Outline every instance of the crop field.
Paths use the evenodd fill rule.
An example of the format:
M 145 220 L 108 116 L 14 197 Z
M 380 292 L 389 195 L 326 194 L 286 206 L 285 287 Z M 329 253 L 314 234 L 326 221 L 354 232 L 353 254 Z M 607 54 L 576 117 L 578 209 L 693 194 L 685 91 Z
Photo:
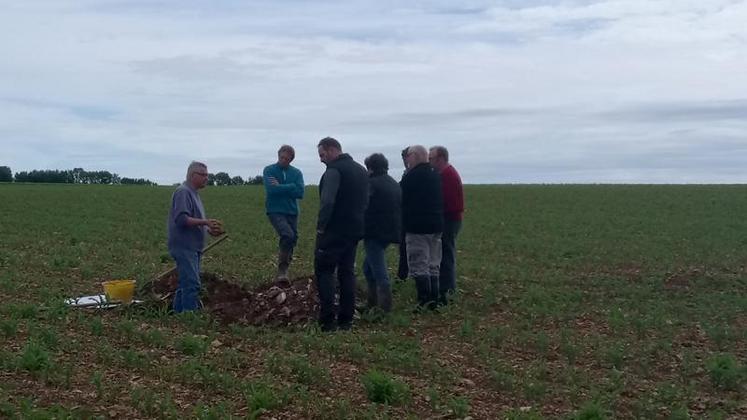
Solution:
M 299 418 L 340 419 L 356 418 L 523 419 L 550 418 L 747 418 L 747 186 L 466 186 L 466 216 L 458 244 L 458 298 L 438 313 L 412 314 L 416 296 L 412 280 L 394 282 L 395 311 L 386 319 L 358 319 L 352 332 L 320 333 L 314 325 L 276 328 L 221 323 L 204 313 L 175 316 L 155 305 L 136 305 L 107 310 L 67 308 L 66 297 L 101 293 L 101 281 L 130 277 L 142 284 L 172 266 L 165 246 L 165 221 L 173 187 L 49 185 L 0 184 L 0 418 Z M 252 289 L 273 280 L 277 240 L 264 213 L 264 192 L 261 187 L 209 187 L 201 192 L 208 216 L 223 219 L 230 238 L 204 255 L 203 270 Z M 318 204 L 316 188 L 309 187 L 301 206 L 300 241 L 290 275 L 311 275 L 314 226 Z M 390 275 L 396 278 L 396 247 L 389 250 Z M 365 283 L 358 268 L 361 290 Z

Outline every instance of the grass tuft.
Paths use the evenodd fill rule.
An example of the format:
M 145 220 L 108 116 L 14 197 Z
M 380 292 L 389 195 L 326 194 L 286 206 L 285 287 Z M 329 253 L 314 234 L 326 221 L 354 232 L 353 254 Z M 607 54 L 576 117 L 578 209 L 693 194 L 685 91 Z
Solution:
M 362 376 L 361 381 L 363 383 L 368 399 L 373 402 L 385 404 L 391 404 L 395 405 L 404 403 L 410 399 L 410 391 L 407 384 L 395 379 L 383 372 L 376 370 L 370 370 Z

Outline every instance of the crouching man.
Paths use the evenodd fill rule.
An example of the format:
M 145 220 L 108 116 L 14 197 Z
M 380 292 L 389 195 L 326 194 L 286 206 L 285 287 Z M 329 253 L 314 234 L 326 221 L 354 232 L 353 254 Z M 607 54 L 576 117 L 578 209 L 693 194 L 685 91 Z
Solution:
M 199 294 L 201 286 L 200 279 L 200 264 L 206 233 L 216 236 L 222 232 L 222 224 L 219 220 L 206 218 L 205 211 L 198 190 L 206 187 L 208 176 L 206 164 L 193 161 L 188 167 L 186 179 L 175 191 L 172 196 L 172 201 L 167 223 L 168 233 L 168 245 L 169 253 L 176 262 L 178 275 L 178 283 L 173 302 L 173 310 L 177 313 L 196 310 L 200 308 Z

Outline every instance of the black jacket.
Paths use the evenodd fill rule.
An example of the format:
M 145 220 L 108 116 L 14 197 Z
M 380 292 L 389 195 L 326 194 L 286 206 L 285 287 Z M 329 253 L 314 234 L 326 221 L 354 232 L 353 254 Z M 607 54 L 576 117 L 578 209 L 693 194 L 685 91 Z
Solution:
M 418 234 L 439 233 L 443 231 L 443 204 L 440 175 L 427 163 L 421 163 L 409 170 L 404 176 L 400 184 L 402 192 L 403 226 L 404 232 Z
M 365 214 L 365 239 L 375 239 L 387 243 L 399 243 L 401 233 L 402 199 L 400 186 L 393 178 L 386 174 L 380 175 L 371 175 L 369 178 L 369 200 L 368 207 Z
M 357 240 L 362 239 L 364 232 L 364 215 L 368 200 L 368 176 L 367 171 L 347 154 L 342 154 L 327 165 L 327 171 L 336 170 L 340 173 L 339 185 L 335 199 L 333 211 L 324 229 L 325 233 L 346 239 Z M 324 191 L 325 185 L 323 176 L 320 183 L 320 195 Z

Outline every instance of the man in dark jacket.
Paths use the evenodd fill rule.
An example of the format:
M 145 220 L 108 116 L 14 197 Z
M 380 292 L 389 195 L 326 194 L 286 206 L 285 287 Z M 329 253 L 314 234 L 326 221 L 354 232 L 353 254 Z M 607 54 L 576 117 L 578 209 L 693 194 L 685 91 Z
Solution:
M 364 215 L 368 200 L 368 175 L 365 169 L 347 154 L 343 153 L 340 143 L 334 138 L 328 137 L 321 140 L 318 145 L 319 159 L 328 166 L 320 181 L 320 206 L 317 225 L 317 233 L 314 265 L 320 302 L 320 312 L 319 321 L 322 331 L 346 330 L 351 328 L 353 319 L 355 299 L 355 281 L 354 268 L 357 244 L 364 234 Z M 339 308 L 335 324 L 335 288 L 334 275 L 336 269 L 339 286 Z
M 365 232 L 364 237 L 365 259 L 363 265 L 363 271 L 367 281 L 368 289 L 367 303 L 369 309 L 379 308 L 386 313 L 391 312 L 392 300 L 391 288 L 387 268 L 385 254 L 386 249 L 390 243 L 399 243 L 401 232 L 401 190 L 399 185 L 388 173 L 388 161 L 382 153 L 375 153 L 366 158 L 364 162 L 369 174 L 369 197 L 368 206 L 365 213 Z
M 425 307 L 435 309 L 439 295 L 439 270 L 442 253 L 441 238 L 443 227 L 443 203 L 440 176 L 428 162 L 428 152 L 423 146 L 417 145 L 409 148 L 407 158 L 408 171 L 401 181 L 403 217 L 409 274 L 415 280 L 418 299 L 418 311 Z

